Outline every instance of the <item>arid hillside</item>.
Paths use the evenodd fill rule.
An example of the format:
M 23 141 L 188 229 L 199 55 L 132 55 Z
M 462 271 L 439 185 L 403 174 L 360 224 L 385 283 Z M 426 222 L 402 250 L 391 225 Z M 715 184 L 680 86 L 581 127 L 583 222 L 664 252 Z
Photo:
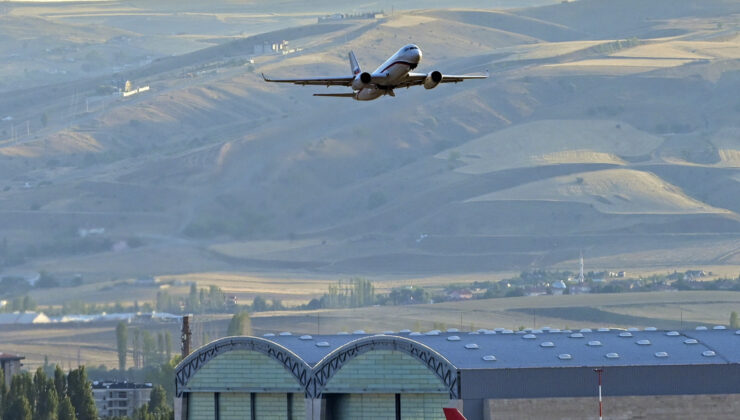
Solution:
M 237 27 L 251 17 L 211 16 L 232 26 L 165 37 L 136 21 L 135 2 L 111 2 L 105 22 L 90 29 L 85 17 L 33 16 L 27 7 L 8 10 L 0 18 L 0 36 L 23 38 L 2 19 L 48 19 L 62 58 L 70 42 L 86 53 L 79 59 L 109 63 L 50 84 L 0 85 L 0 123 L 0 266 L 82 275 L 89 280 L 208 271 L 304 271 L 363 275 L 485 272 L 569 264 L 581 251 L 605 269 L 740 265 L 740 6 L 731 0 L 678 0 L 630 1 L 586 0 L 521 9 L 451 9 L 399 10 L 372 18 L 315 23 L 329 5 L 316 12 L 301 9 L 290 26 L 267 25 L 265 33 Z M 338 98 L 315 98 L 313 92 L 342 91 L 338 88 L 283 86 L 264 83 L 259 73 L 282 77 L 348 74 L 347 51 L 355 50 L 363 69 L 371 70 L 402 46 L 413 41 L 425 53 L 419 71 L 490 73 L 490 79 L 428 89 L 414 88 L 367 103 Z M 115 49 L 83 47 L 100 39 L 137 44 L 126 56 L 115 56 Z M 132 89 L 149 86 L 149 90 L 123 98 L 109 91 L 128 79 Z M 287 41 L 282 54 L 257 52 L 263 46 Z M 163 38 L 178 47 L 163 55 Z M 222 13 L 235 14 L 232 3 Z

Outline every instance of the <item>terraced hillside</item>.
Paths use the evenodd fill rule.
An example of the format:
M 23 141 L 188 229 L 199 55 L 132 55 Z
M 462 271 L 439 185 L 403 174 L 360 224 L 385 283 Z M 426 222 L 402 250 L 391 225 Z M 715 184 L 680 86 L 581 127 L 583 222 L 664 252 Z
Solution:
M 65 274 L 81 273 L 88 279 L 202 271 L 289 270 L 351 274 L 486 272 L 568 264 L 582 250 L 603 269 L 666 267 L 709 264 L 740 266 L 740 99 L 740 5 L 730 0 L 583 1 L 524 9 L 490 10 L 472 9 L 399 11 L 374 20 L 304 25 L 275 32 L 222 39 L 210 47 L 107 73 L 93 73 L 70 82 L 16 90 L 3 86 L 0 115 L 13 115 L 13 122 L 0 122 L 0 230 L 6 239 L 5 264 Z M 490 72 L 491 78 L 432 90 L 410 89 L 371 103 L 315 98 L 310 93 L 327 89 L 267 85 L 258 73 L 274 76 L 346 74 L 346 51 L 355 50 L 363 67 L 371 69 L 405 43 L 419 43 L 425 54 L 419 71 Z M 120 100 L 95 91 L 113 79 L 131 80 L 135 86 L 151 85 L 151 91 Z M 253 45 L 269 40 L 288 40 L 293 54 L 253 56 Z M 79 238 L 79 228 L 106 228 L 100 238 Z M 30 135 L 18 134 L 28 120 Z

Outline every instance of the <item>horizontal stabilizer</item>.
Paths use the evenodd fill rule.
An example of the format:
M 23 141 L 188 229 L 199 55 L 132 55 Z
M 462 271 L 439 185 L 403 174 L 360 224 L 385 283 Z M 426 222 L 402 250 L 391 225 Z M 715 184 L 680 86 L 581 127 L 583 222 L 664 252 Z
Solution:
M 356 94 L 352 93 L 345 93 L 325 94 L 320 94 L 316 93 L 312 95 L 314 96 L 329 97 L 341 97 L 354 98 Z

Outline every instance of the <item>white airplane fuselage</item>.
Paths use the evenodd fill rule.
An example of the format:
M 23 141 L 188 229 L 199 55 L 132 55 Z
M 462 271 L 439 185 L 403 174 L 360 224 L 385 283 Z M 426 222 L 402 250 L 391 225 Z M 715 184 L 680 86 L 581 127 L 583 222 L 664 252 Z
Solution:
M 414 72 L 422 59 L 422 53 L 418 46 L 413 44 L 408 44 L 400 49 L 373 72 L 363 72 L 355 55 L 350 51 L 348 55 L 351 75 L 334 77 L 289 78 L 275 79 L 262 75 L 264 82 L 283 83 L 289 83 L 306 86 L 340 86 L 352 88 L 351 92 L 314 93 L 313 96 L 326 97 L 337 97 L 350 98 L 361 101 L 373 100 L 385 95 L 395 96 L 394 89 L 403 87 L 422 86 L 428 90 L 446 83 L 457 83 L 471 79 L 484 79 L 489 76 L 485 75 L 461 74 L 443 74 L 437 70 L 426 73 Z
M 411 71 L 417 67 L 420 62 L 422 57 L 422 53 L 418 46 L 411 44 L 403 47 L 381 65 L 371 74 L 375 86 L 363 87 L 355 92 L 355 99 L 360 100 L 372 100 L 389 93 L 392 95 L 392 89 L 406 78 Z

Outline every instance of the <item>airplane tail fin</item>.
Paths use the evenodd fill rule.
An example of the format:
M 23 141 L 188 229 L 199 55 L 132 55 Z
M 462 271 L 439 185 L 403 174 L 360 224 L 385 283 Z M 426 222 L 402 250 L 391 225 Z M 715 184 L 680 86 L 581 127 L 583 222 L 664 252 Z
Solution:
M 351 69 L 353 76 L 359 75 L 361 71 L 360 66 L 356 58 L 354 53 L 351 51 L 349 53 L 349 60 Z
M 443 408 L 444 413 L 447 420 L 466 420 L 464 416 L 462 415 L 458 409 L 454 408 Z

